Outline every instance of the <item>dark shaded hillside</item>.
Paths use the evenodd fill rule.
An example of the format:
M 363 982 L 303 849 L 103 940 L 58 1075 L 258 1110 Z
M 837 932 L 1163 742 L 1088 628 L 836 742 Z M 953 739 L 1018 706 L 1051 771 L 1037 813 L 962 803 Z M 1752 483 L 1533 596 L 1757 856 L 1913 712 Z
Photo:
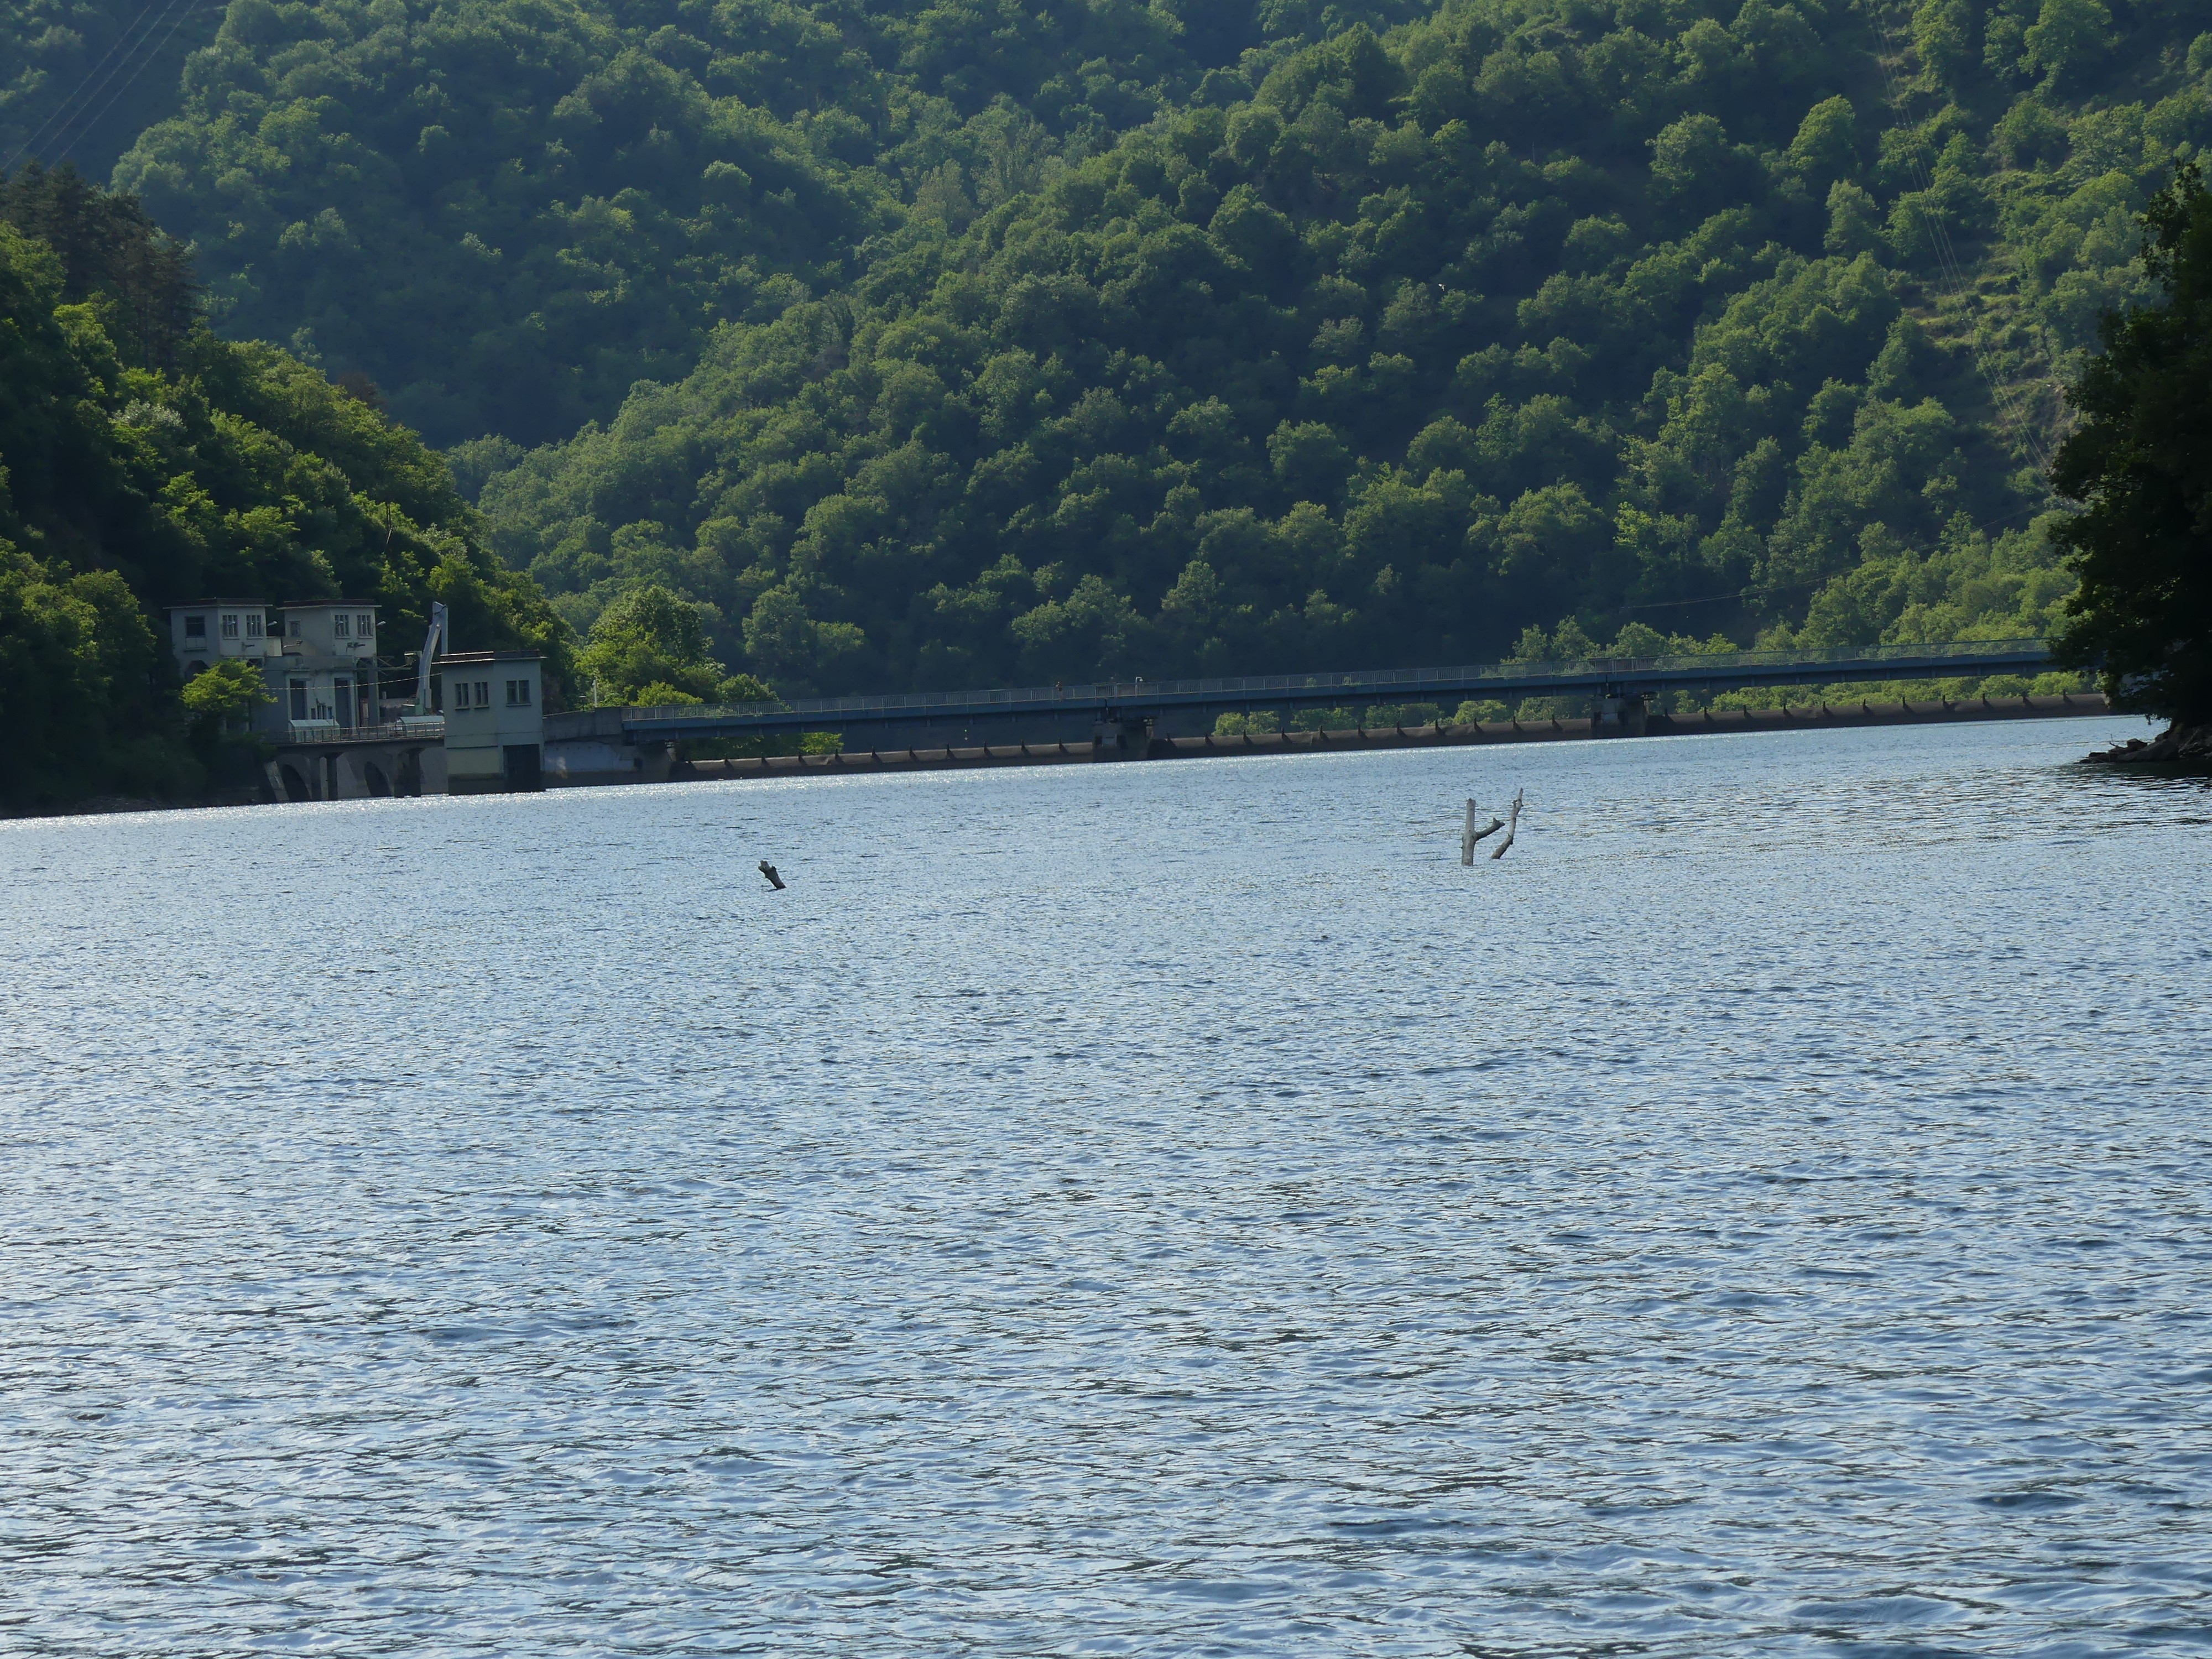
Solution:
M 181 65 L 187 56 L 210 43 L 223 12 L 217 0 L 0 0 L 0 174 L 27 163 L 52 166 L 69 161 L 90 177 L 103 178 L 144 128 L 179 108 Z
M 702 0 L 452 0 L 374 6 L 232 0 L 217 40 L 188 68 L 182 112 L 144 134 L 115 175 L 174 234 L 194 241 L 223 329 L 286 343 L 336 374 L 362 373 L 380 385 L 398 416 L 442 444 L 490 433 L 535 444 L 610 414 L 638 377 L 681 378 L 717 322 L 770 319 L 799 299 L 842 288 L 860 268 L 860 248 L 913 212 L 957 228 L 1188 94 L 1249 91 L 1238 55 L 1306 19 L 1290 3 L 1225 27 L 1226 8 L 1186 28 L 1170 10 L 1112 0 L 1054 0 L 1041 6 Z
M 1931 3 L 1889 23 L 1817 2 L 1667 9 L 1632 1 L 1613 6 L 1457 5 L 1379 39 L 1362 27 L 1278 63 L 1249 100 L 1188 106 L 966 226 L 918 216 L 876 244 L 851 290 L 722 330 L 697 370 L 677 385 L 639 387 L 618 417 L 495 478 L 483 497 L 501 552 L 535 572 L 579 623 L 628 583 L 669 580 L 719 608 L 725 646 L 784 685 L 851 686 L 1483 658 L 1511 647 L 1531 626 L 1845 640 L 2041 631 L 2070 584 L 2033 524 L 2055 408 L 2049 376 L 2089 343 L 2099 307 L 2134 291 L 2132 213 L 2209 130 L 2205 58 L 2179 12 L 2049 0 L 2035 11 Z

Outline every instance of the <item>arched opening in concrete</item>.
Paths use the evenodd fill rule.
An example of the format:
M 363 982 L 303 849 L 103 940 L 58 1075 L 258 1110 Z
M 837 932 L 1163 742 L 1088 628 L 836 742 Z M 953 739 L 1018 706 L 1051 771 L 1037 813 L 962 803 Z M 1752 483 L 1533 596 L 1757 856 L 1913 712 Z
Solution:
M 286 799 L 289 802 L 305 802 L 313 799 L 311 791 L 299 771 L 289 763 L 280 763 L 279 771 Z
M 402 752 L 395 767 L 394 789 L 396 794 L 410 797 L 420 797 L 423 789 L 422 769 L 420 750 L 410 749 Z
M 363 781 L 369 795 L 374 798 L 389 798 L 394 793 L 382 769 L 373 761 L 364 760 L 362 763 Z

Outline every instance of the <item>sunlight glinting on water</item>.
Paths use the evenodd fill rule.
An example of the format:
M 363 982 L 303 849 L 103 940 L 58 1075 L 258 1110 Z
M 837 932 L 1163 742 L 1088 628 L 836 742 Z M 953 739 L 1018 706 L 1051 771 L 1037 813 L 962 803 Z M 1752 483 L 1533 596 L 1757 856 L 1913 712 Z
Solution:
M 8 1019 L 0 1030 L 1 1648 L 32 1655 L 235 1651 L 1379 1654 L 2089 1654 L 2198 1651 L 2212 1635 L 2208 1276 L 2207 789 L 2072 765 L 2120 727 L 2100 720 L 566 792 L 0 824 Z M 1462 800 L 1530 803 L 1511 854 L 1459 866 Z

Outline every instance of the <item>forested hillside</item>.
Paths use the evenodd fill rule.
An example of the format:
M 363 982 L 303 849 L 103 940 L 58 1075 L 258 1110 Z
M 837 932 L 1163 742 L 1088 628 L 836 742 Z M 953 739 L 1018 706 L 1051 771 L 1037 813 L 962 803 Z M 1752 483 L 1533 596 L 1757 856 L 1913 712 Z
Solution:
M 195 252 L 221 333 L 272 340 L 445 446 L 501 556 L 535 576 L 579 634 L 622 597 L 659 584 L 696 600 L 714 653 L 791 691 L 1441 659 L 1708 639 L 1852 641 L 2045 632 L 2072 585 L 2045 533 L 2047 460 L 2066 423 L 2056 388 L 2092 347 L 2100 310 L 2142 294 L 2135 215 L 2212 131 L 2212 19 L 2171 0 L 1924 0 L 1916 9 L 1832 0 L 1376 0 L 1219 6 L 994 0 L 231 0 L 215 44 L 186 67 L 179 113 L 145 131 L 115 175 Z
M 653 577 L 711 600 L 757 672 L 824 687 L 1491 657 L 1535 625 L 1846 641 L 2041 631 L 2070 583 L 2033 524 L 2058 409 L 2051 377 L 2092 341 L 2099 308 L 2134 291 L 2135 212 L 2212 126 L 2191 11 L 2051 0 L 2031 10 L 1931 0 L 1894 33 L 1842 3 L 1595 6 L 1477 0 L 1377 35 L 1360 26 L 1277 63 L 1249 99 L 1185 106 L 963 227 L 920 214 L 878 240 L 852 287 L 722 331 L 692 375 L 635 392 L 620 416 L 497 477 L 483 497 L 502 552 L 529 567 L 580 623 L 605 594 Z
M 1127 0 L 1051 0 L 1042 5 L 772 0 L 440 0 L 428 3 L 232 0 L 215 46 L 191 64 L 182 113 L 146 132 L 116 174 L 173 234 L 193 240 L 225 329 L 284 343 L 337 374 L 364 374 L 381 386 L 397 415 L 441 444 L 490 433 L 538 443 L 612 412 L 636 379 L 681 377 L 718 321 L 772 319 L 799 298 L 841 288 L 866 264 L 860 250 L 913 210 L 954 225 L 1041 182 L 1048 162 L 1096 151 L 1206 82 L 1206 68 L 1304 21 L 1296 0 L 1275 0 L 1267 16 L 1225 31 L 1194 3 L 1193 22 Z
M 107 789 L 137 795 L 189 794 L 202 783 L 210 756 L 186 729 L 161 607 L 217 592 L 283 599 L 323 595 L 374 598 L 402 635 L 422 626 L 433 597 L 453 607 L 458 636 L 475 643 L 538 644 L 565 662 L 564 633 L 527 577 L 502 568 L 480 545 L 445 466 L 412 435 L 274 347 L 218 341 L 199 320 L 187 262 L 129 203 L 89 191 L 71 176 L 22 172 L 0 187 L 0 805 L 40 805 Z

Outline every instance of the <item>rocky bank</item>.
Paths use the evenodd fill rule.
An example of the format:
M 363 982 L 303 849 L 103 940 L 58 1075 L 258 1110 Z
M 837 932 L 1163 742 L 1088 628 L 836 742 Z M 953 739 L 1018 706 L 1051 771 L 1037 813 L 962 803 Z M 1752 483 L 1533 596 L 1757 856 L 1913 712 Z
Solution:
M 2154 739 L 2135 738 L 2106 750 L 2094 752 L 2085 757 L 2086 762 L 2129 764 L 2176 763 L 2212 766 L 2212 725 L 2185 726 L 2177 723 Z

